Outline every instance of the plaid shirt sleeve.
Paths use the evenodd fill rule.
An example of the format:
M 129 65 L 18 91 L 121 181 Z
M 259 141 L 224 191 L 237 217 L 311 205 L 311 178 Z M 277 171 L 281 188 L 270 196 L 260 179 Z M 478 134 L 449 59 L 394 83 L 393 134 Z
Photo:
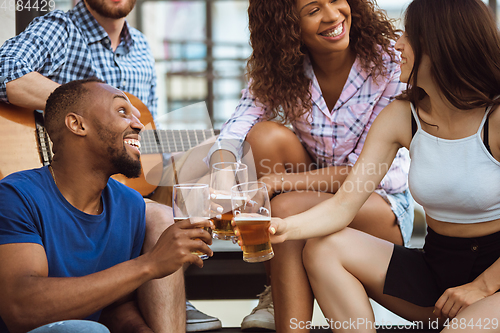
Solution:
M 220 134 L 214 145 L 213 145 L 208 154 L 209 158 L 217 149 L 222 149 L 230 151 L 235 155 L 238 160 L 242 158 L 242 151 L 243 143 L 247 134 L 253 126 L 255 124 L 262 120 L 262 118 L 265 112 L 265 106 L 258 103 L 255 98 L 250 92 L 248 88 L 242 90 L 242 96 L 236 109 L 231 118 L 226 121 L 223 126 Z
M 381 97 L 373 109 L 373 112 L 366 127 L 359 140 L 354 151 L 349 154 L 348 159 L 349 163 L 354 164 L 358 158 L 364 145 L 368 132 L 372 125 L 375 119 L 385 107 L 393 101 L 397 95 L 399 95 L 406 85 L 399 80 L 400 70 L 396 63 L 392 63 L 391 74 L 390 79 Z M 379 187 L 383 188 L 388 193 L 399 193 L 404 191 L 407 187 L 407 181 L 409 166 L 409 156 L 406 148 L 401 148 L 396 156 L 390 168 L 380 184 Z
M 19 78 L 33 71 L 38 71 L 47 65 L 56 68 L 58 59 L 64 59 L 64 42 L 67 38 L 67 33 L 65 27 L 65 18 L 63 12 L 59 11 L 55 11 L 46 15 L 46 19 L 36 18 L 23 33 L 6 41 L 0 49 L 0 89 L 0 101 L 8 102 L 6 91 L 6 83 Z

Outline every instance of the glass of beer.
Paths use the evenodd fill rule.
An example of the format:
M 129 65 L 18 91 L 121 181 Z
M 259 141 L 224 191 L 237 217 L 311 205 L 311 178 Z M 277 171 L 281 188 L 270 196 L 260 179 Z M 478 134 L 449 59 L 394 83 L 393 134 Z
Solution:
M 218 210 L 211 212 L 211 219 L 214 225 L 213 234 L 213 238 L 223 240 L 231 240 L 235 238 L 234 230 L 231 224 L 233 214 L 231 204 L 231 188 L 235 185 L 248 182 L 248 169 L 245 164 L 233 162 L 220 162 L 222 163 L 217 163 L 212 166 L 210 184 L 212 191 L 211 197 L 212 201 L 218 208 Z
M 261 262 L 273 258 L 274 253 L 271 245 L 269 229 L 271 221 L 271 215 L 270 202 L 267 189 L 265 183 L 256 181 L 239 184 L 232 187 L 231 194 L 231 200 L 234 222 L 240 233 L 241 245 L 243 252 L 243 260 L 247 262 Z
M 209 219 L 210 205 L 210 191 L 207 184 L 177 184 L 173 186 L 172 204 L 174 220 L 176 223 L 184 220 L 189 219 L 191 223 L 194 223 Z M 197 255 L 203 260 L 208 258 L 208 255 L 200 251 L 192 252 Z M 210 232 L 209 228 L 206 229 Z

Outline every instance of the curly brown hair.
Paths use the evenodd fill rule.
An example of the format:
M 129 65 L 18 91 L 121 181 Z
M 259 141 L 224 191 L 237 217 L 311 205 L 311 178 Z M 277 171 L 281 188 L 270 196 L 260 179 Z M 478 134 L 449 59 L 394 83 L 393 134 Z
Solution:
M 250 82 L 250 90 L 258 102 L 266 105 L 266 119 L 275 119 L 283 123 L 290 123 L 310 111 L 312 106 L 310 87 L 311 80 L 305 76 L 303 65 L 307 50 L 302 41 L 299 15 L 296 11 L 296 0 L 250 0 L 248 10 L 249 18 L 250 40 L 253 50 L 247 64 L 247 76 Z M 397 58 L 391 42 L 396 40 L 399 32 L 393 25 L 384 12 L 373 4 L 372 0 L 347 0 L 351 8 L 352 22 L 350 34 L 350 46 L 360 58 L 362 68 L 371 72 L 374 78 L 387 73 L 384 64 L 384 53 L 388 54 L 393 61 Z

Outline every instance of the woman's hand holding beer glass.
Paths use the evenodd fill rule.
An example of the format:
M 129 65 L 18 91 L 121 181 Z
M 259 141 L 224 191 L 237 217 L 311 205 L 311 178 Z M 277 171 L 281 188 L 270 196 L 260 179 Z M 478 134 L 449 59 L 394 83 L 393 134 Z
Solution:
M 270 234 L 270 239 L 272 244 L 283 243 L 286 239 L 285 231 L 286 227 L 286 220 L 280 218 L 274 217 L 271 220 L 271 224 L 269 228 Z
M 233 216 L 231 204 L 231 188 L 236 185 L 248 182 L 248 169 L 245 164 L 233 162 L 220 162 L 212 166 L 210 183 L 211 193 L 212 209 L 210 213 L 210 218 L 214 225 L 213 238 L 223 240 L 235 240 L 236 237 L 231 223 Z
M 259 262 L 271 259 L 274 255 L 270 240 L 270 233 L 271 213 L 270 202 L 267 188 L 265 183 L 257 181 L 238 184 L 232 187 L 231 192 L 231 200 L 233 215 L 233 224 L 237 232 L 239 238 L 238 243 L 241 247 L 243 251 L 243 260 L 249 262 Z

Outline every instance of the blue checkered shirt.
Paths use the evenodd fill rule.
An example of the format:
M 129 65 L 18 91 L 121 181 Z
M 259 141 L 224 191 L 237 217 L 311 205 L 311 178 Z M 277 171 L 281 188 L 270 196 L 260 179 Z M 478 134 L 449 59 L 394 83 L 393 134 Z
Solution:
M 362 69 L 360 60 L 358 57 L 351 69 L 348 79 L 338 100 L 332 110 L 329 110 L 314 72 L 310 59 L 306 59 L 304 66 L 305 75 L 311 79 L 312 110 L 292 123 L 293 130 L 309 153 L 319 166 L 354 165 L 360 154 L 368 132 L 373 122 L 382 109 L 386 106 L 401 92 L 405 85 L 399 81 L 400 69 L 398 63 L 391 61 L 387 55 L 384 62 L 388 72 L 386 77 L 375 81 L 370 73 Z M 218 149 L 230 150 L 236 156 L 241 158 L 242 144 L 248 132 L 255 123 L 263 120 L 266 112 L 266 105 L 259 103 L 247 88 L 243 90 L 239 104 L 231 117 L 223 126 L 217 141 L 210 151 L 208 157 Z M 379 187 L 389 194 L 400 193 L 407 189 L 407 179 L 409 167 L 409 154 L 405 147 L 399 151 L 387 174 L 383 179 Z
M 74 8 L 66 13 L 58 10 L 49 13 L 42 17 L 35 18 L 25 31 L 17 36 L 5 42 L 0 49 L 0 101 L 8 102 L 6 91 L 6 83 L 21 77 L 31 72 L 35 71 L 60 84 L 75 80 L 82 79 L 94 76 L 121 90 L 133 94 L 146 104 L 155 119 L 157 106 L 156 85 L 156 77 L 153 57 L 149 46 L 143 34 L 126 23 L 121 33 L 121 41 L 117 49 L 113 52 L 110 39 L 107 34 L 86 8 L 84 2 L 80 1 Z

